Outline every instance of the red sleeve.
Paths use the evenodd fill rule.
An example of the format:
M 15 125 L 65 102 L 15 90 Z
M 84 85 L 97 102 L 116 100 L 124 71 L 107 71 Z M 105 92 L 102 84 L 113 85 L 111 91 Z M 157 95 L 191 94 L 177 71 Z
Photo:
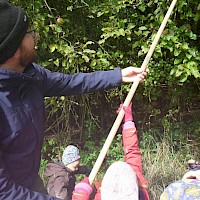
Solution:
M 142 189 L 142 190 L 145 200 L 150 200 L 148 193 L 146 189 Z
M 137 132 L 136 128 L 133 128 L 129 129 L 123 130 L 123 146 L 124 150 L 125 162 L 129 164 L 133 169 L 136 173 L 138 172 L 142 173 L 142 158 L 138 145 L 138 141 Z
M 138 182 L 140 187 L 146 188 L 148 187 L 148 183 L 143 174 L 142 173 L 142 157 L 141 153 L 139 149 L 138 143 L 138 139 L 137 132 L 136 128 L 129 128 L 131 129 L 127 129 L 123 130 L 123 144 L 124 152 L 125 162 L 130 165 L 135 172 L 137 176 Z M 149 200 L 149 197 L 147 192 L 146 189 L 143 189 L 143 192 L 146 200 Z

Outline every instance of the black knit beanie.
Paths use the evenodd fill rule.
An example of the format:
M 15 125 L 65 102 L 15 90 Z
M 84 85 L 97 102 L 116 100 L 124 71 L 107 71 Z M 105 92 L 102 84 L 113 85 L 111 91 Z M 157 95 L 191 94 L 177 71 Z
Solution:
M 25 12 L 20 8 L 15 6 L 13 6 L 4 0 L 0 0 L 0 64 L 4 63 L 7 60 L 13 56 L 19 47 L 20 44 L 27 31 L 29 25 L 29 21 L 27 16 Z

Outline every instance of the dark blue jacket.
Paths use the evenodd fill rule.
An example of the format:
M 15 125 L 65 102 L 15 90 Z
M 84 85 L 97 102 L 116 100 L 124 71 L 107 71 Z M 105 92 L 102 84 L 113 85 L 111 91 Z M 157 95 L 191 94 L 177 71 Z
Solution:
M 72 75 L 65 75 L 61 73 L 53 73 L 35 64 L 33 64 L 27 68 L 24 73 L 18 73 L 0 68 L 0 200 L 4 199 L 13 200 L 39 200 L 43 199 L 48 200 L 57 198 L 55 198 L 32 191 L 35 178 L 38 173 L 40 165 L 41 151 L 43 141 L 45 114 L 44 97 L 80 94 L 119 86 L 121 82 L 121 71 L 119 68 L 109 71 L 100 71 L 92 73 L 83 73 Z

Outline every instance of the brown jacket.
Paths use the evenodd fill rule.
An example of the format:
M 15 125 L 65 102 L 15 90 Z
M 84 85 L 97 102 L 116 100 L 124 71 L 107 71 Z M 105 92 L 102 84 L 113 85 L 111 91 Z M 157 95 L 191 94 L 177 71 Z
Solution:
M 68 168 L 61 162 L 56 162 L 58 163 L 49 163 L 45 172 L 44 173 L 45 176 L 49 177 L 49 180 L 47 186 L 47 190 L 49 195 L 65 200 L 71 200 L 72 198 L 72 192 L 73 192 L 76 180 L 75 174 L 88 174 L 91 172 L 84 166 L 79 166 L 79 169 L 75 172 L 72 171 Z

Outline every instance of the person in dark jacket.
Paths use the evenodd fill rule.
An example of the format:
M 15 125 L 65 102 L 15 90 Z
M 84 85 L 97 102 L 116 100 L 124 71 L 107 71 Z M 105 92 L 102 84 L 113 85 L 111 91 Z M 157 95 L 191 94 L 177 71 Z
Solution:
M 66 96 L 87 93 L 115 87 L 120 86 L 121 82 L 132 82 L 136 79 L 142 81 L 147 73 L 139 68 L 128 67 L 121 70 L 118 68 L 108 71 L 99 71 L 91 73 L 80 73 L 72 75 L 59 73 L 53 73 L 33 62 L 36 56 L 35 44 L 38 34 L 30 27 L 28 16 L 21 8 L 13 6 L 4 0 L 0 0 L 0 93 L 0 200 L 8 199 L 9 200 L 49 200 L 58 199 L 42 193 L 45 193 L 44 187 L 38 174 L 39 170 L 44 133 L 45 112 L 44 97 L 61 96 Z
M 90 171 L 86 166 L 81 166 L 80 164 L 81 158 L 79 154 L 79 150 L 76 146 L 72 145 L 68 145 L 65 149 L 62 156 L 62 161 L 53 163 L 49 163 L 45 172 L 44 175 L 48 177 L 49 178 L 47 186 L 47 190 L 49 195 L 62 199 L 66 200 L 68 199 L 72 199 L 72 195 L 76 181 L 76 179 L 75 175 L 78 174 L 82 174 L 89 175 Z

